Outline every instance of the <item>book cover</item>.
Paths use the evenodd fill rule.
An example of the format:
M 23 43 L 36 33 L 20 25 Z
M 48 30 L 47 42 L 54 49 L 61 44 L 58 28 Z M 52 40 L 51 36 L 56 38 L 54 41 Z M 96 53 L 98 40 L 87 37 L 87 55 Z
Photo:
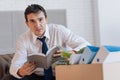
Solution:
M 53 54 L 55 54 L 58 49 L 59 51 L 59 47 L 57 46 L 55 47 L 54 47 L 48 50 L 45 56 L 44 52 L 43 54 L 35 54 L 28 56 L 28 62 L 30 62 L 34 61 L 37 66 L 38 67 L 47 69 L 48 68 L 53 64 L 51 63 L 53 63 L 58 59 L 54 59 Z

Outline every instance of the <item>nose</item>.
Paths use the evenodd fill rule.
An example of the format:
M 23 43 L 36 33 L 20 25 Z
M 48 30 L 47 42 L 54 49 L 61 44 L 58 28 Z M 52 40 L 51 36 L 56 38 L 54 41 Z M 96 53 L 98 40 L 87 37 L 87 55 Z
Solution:
M 39 26 L 42 24 L 38 21 L 37 20 L 35 26 L 39 27 Z

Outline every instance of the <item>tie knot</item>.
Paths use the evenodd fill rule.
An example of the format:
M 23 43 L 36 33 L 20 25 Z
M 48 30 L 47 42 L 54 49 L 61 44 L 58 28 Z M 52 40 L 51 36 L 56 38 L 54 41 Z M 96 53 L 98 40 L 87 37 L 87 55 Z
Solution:
M 46 38 L 45 36 L 42 38 L 36 38 L 42 42 L 44 42 Z

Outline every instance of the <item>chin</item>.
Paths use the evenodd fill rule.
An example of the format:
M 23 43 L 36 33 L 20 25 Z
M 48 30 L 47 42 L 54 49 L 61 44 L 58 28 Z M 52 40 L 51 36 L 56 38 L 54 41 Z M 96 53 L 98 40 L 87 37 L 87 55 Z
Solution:
M 37 36 L 42 37 L 43 34 L 37 34 Z

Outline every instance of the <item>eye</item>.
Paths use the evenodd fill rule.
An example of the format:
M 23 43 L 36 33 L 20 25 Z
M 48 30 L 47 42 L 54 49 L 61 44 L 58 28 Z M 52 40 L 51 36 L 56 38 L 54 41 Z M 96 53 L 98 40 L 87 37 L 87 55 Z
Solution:
M 43 18 L 39 18 L 39 21 L 42 22 L 43 20 Z
M 31 23 L 35 23 L 35 20 L 30 20 L 29 22 Z

